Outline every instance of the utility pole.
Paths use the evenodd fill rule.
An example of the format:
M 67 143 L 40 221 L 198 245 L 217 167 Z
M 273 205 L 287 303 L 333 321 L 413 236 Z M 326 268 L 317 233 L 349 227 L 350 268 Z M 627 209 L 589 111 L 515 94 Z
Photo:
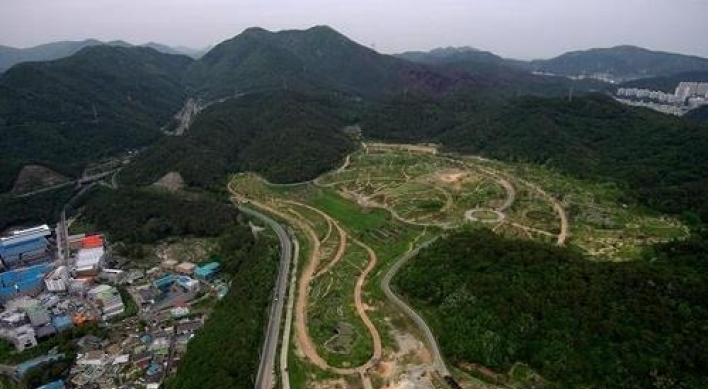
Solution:
M 568 100 L 570 102 L 572 102 L 573 98 L 574 89 L 572 85 L 569 89 L 569 93 Z

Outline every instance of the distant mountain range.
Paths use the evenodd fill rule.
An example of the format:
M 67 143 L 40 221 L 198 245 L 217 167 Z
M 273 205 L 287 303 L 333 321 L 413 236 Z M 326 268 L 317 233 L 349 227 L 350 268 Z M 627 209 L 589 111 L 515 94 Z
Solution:
M 610 76 L 616 81 L 626 81 L 634 79 L 666 76 L 678 73 L 708 70 L 708 59 L 702 57 L 648 50 L 643 48 L 632 46 L 619 46 L 610 48 L 600 48 L 566 53 L 558 57 L 546 60 L 538 60 L 520 64 L 525 68 L 534 71 L 550 73 L 565 76 L 589 76 L 597 74 L 605 74 Z
M 15 65 L 0 76 L 0 193 L 9 189 L 20 168 L 28 164 L 38 164 L 74 177 L 87 162 L 127 149 L 144 147 L 162 139 L 144 158 L 143 171 L 132 169 L 135 181 L 144 182 L 183 163 L 179 155 L 196 154 L 203 165 L 219 160 L 214 172 L 232 170 L 238 166 L 261 167 L 272 179 L 304 179 L 329 167 L 312 161 L 315 152 L 298 153 L 285 146 L 306 141 L 306 150 L 318 150 L 331 161 L 350 147 L 345 140 L 325 132 L 331 122 L 340 125 L 355 123 L 360 116 L 349 103 L 360 109 L 401 97 L 403 103 L 420 96 L 452 100 L 463 109 L 474 112 L 492 104 L 521 95 L 559 96 L 609 90 L 613 86 L 593 80 L 572 80 L 564 76 L 549 77 L 532 74 L 530 70 L 563 73 L 556 63 L 565 64 L 565 76 L 591 67 L 573 70 L 567 61 L 527 62 L 512 60 L 469 47 L 436 49 L 430 52 L 409 52 L 394 56 L 381 54 L 357 43 L 325 25 L 308 29 L 273 32 L 253 27 L 213 48 L 198 60 L 177 53 L 185 50 L 152 43 L 137 47 L 121 41 L 64 42 L 23 50 L 26 62 Z M 702 66 L 704 59 L 637 49 L 642 53 L 634 71 L 623 65 L 611 69 L 618 75 L 668 72 Z M 258 94 L 241 103 L 216 104 L 200 114 L 186 136 L 166 141 L 161 131 L 190 97 L 201 104 Z M 298 139 L 293 127 L 282 121 L 272 122 L 280 114 L 296 109 L 305 112 L 329 112 L 327 116 L 311 120 L 295 115 L 292 121 L 308 131 L 309 139 Z M 626 65 L 637 50 L 607 49 L 621 54 L 607 56 L 603 50 L 590 50 L 580 57 L 613 58 L 616 63 Z M 242 125 L 243 119 L 221 129 L 217 124 L 231 122 L 230 112 L 241 109 L 238 117 L 256 120 Z M 253 149 L 275 153 L 290 152 L 290 159 L 266 159 Z M 293 166 L 317 166 L 293 178 L 289 169 Z M 283 141 L 286 133 L 289 140 L 282 150 L 267 148 Z M 240 135 L 230 139 L 229 128 L 241 126 Z M 392 130 L 406 132 L 421 123 L 412 123 Z M 437 109 L 419 119 L 425 124 Z M 156 160 L 162 166 L 147 173 Z M 38 60 L 67 56 L 43 63 Z M 446 120 L 437 122 L 444 131 Z M 259 163 L 243 156 L 255 156 Z M 437 127 L 424 126 L 427 132 Z M 159 153 L 160 147 L 171 154 Z
M 492 53 L 467 47 L 437 49 L 427 52 L 406 52 L 397 56 L 411 61 L 439 65 L 453 65 L 464 68 L 483 65 L 503 66 L 520 70 L 574 78 L 590 78 L 595 77 L 620 82 L 643 78 L 650 78 L 673 75 L 679 73 L 702 71 L 708 71 L 708 59 L 702 57 L 648 50 L 633 46 L 618 46 L 610 48 L 599 48 L 569 52 L 554 58 L 529 61 L 506 59 Z
M 70 56 L 76 53 L 85 47 L 103 45 L 107 45 L 125 47 L 132 47 L 132 44 L 120 40 L 105 42 L 93 39 L 78 41 L 62 41 L 45 44 L 27 48 L 17 48 L 0 45 L 0 72 L 4 72 L 15 64 L 26 62 L 46 61 L 58 59 Z M 208 49 L 201 50 L 182 47 L 173 47 L 154 42 L 150 42 L 139 46 L 144 47 L 149 47 L 166 54 L 181 54 L 196 58 L 204 54 Z

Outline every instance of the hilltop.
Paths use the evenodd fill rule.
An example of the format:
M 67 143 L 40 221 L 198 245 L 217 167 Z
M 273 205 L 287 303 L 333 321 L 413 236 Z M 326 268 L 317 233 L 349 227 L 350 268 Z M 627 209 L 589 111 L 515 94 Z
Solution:
M 318 26 L 305 30 L 291 30 L 272 32 L 259 28 L 250 28 L 235 37 L 216 46 L 191 67 L 187 77 L 190 87 L 203 94 L 213 97 L 231 96 L 235 94 L 248 92 L 285 89 L 306 92 L 333 92 L 357 97 L 374 98 L 387 94 L 411 90 L 433 93 L 446 92 L 466 82 L 464 78 L 441 74 L 423 66 L 382 54 L 356 43 L 329 27 Z

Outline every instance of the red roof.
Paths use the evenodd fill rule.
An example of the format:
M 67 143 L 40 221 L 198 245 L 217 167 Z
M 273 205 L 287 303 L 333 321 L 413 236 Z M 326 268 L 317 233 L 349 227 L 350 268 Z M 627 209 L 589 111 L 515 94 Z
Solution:
M 92 236 L 87 236 L 82 239 L 82 244 L 83 248 L 94 248 L 103 246 L 103 238 L 99 235 L 90 235 Z

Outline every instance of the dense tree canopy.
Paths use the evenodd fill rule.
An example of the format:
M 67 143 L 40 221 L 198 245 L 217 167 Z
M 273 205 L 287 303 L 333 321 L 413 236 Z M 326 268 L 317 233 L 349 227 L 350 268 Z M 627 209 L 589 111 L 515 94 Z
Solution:
M 708 292 L 707 266 L 708 262 L 708 247 L 702 239 L 658 246 L 648 260 L 629 263 L 594 262 L 571 250 L 523 240 L 506 239 L 483 230 L 456 232 L 425 249 L 401 273 L 395 281 L 397 287 L 428 315 L 445 354 L 453 363 L 474 362 L 506 373 L 516 361 L 527 363 L 547 380 L 552 388 L 575 388 L 600 387 L 608 389 L 679 388 L 696 388 L 708 385 Z
M 237 224 L 238 211 L 233 205 L 217 201 L 208 197 L 185 194 L 175 194 L 156 189 L 121 188 L 117 190 L 100 189 L 88 197 L 83 207 L 84 217 L 101 231 L 107 231 L 112 240 L 143 243 L 152 243 L 170 236 L 194 235 L 199 236 L 219 236 L 227 229 Z
M 354 149 L 354 141 L 340 130 L 348 123 L 349 109 L 342 101 L 325 97 L 316 97 L 287 92 L 274 92 L 248 95 L 215 105 L 203 111 L 184 137 L 176 138 L 167 138 L 142 153 L 135 162 L 121 174 L 123 182 L 138 184 L 150 184 L 168 172 L 175 171 L 181 173 L 188 185 L 211 188 L 224 186 L 227 173 L 243 170 L 255 170 L 274 182 L 294 182 L 312 179 L 341 163 L 347 153 Z

